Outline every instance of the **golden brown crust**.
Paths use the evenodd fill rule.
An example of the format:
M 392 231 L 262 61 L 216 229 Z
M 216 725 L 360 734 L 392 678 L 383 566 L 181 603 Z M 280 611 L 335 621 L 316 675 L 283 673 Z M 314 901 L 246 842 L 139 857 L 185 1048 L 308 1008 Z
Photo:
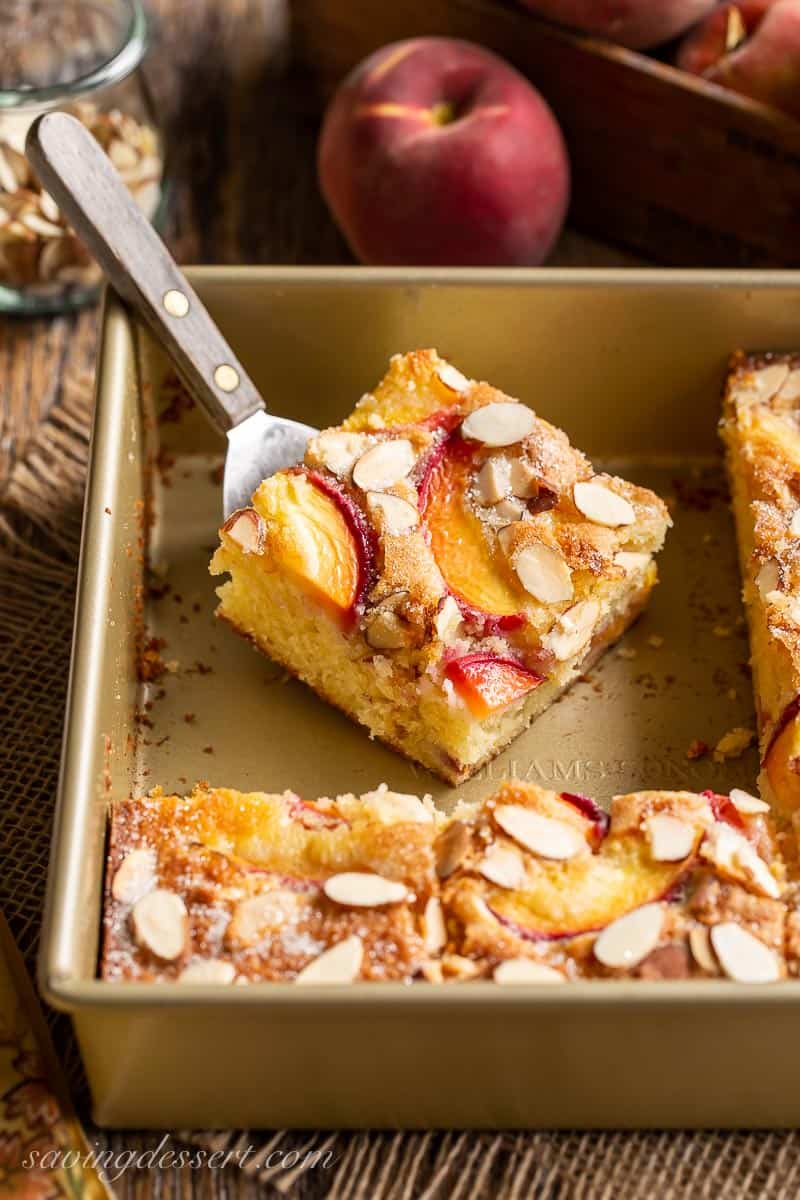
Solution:
M 795 355 L 747 355 L 739 353 L 733 356 L 724 396 L 721 432 L 726 446 L 740 554 L 744 597 L 748 619 L 761 752 L 766 767 L 761 781 L 768 798 L 785 814 L 795 809 L 800 798 L 800 781 L 793 766 L 797 752 L 794 719 L 800 685 L 800 398 L 800 358 Z
M 546 969 L 544 983 L 584 978 L 749 976 L 753 946 L 763 981 L 799 974 L 798 894 L 765 816 L 741 814 L 726 797 L 679 792 L 645 792 L 615 798 L 608 817 L 588 798 L 507 781 L 480 806 L 461 805 L 450 819 L 436 812 L 430 800 L 398 795 L 383 787 L 365 795 L 306 801 L 293 794 L 241 793 L 199 785 L 189 797 L 167 796 L 157 790 L 147 797 L 112 806 L 101 972 L 104 979 L 227 983 L 294 979 L 343 942 L 357 952 L 346 979 L 438 981 L 497 978 L 500 983 L 531 964 Z M 714 950 L 718 930 L 748 935 L 744 956 Z M 391 892 L 353 893 L 352 873 Z M 684 845 L 678 857 L 670 850 L 676 836 Z

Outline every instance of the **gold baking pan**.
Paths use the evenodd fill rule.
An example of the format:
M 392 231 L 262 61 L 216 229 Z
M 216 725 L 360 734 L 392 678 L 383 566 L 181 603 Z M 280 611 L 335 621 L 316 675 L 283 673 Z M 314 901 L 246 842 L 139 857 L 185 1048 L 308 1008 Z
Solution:
M 313 424 L 335 423 L 380 376 L 391 353 L 432 344 L 470 375 L 489 379 L 568 431 L 576 445 L 669 498 L 676 523 L 660 561 L 662 580 L 643 619 L 597 667 L 475 780 L 454 791 L 373 741 L 213 620 L 214 591 L 206 566 L 220 515 L 220 445 L 196 411 L 158 411 L 165 361 L 112 297 L 105 314 L 63 763 L 40 970 L 42 992 L 74 1020 L 100 1125 L 142 1127 L 329 1127 L 786 1126 L 800 1122 L 800 980 L 762 988 L 725 982 L 582 982 L 552 991 L 531 986 L 358 984 L 335 990 L 268 983 L 243 987 L 110 984 L 96 979 L 108 800 L 158 784 L 184 792 L 197 778 L 244 789 L 295 789 L 309 795 L 365 790 L 384 780 L 400 791 L 431 792 L 442 805 L 486 792 L 494 780 L 511 775 L 600 797 L 642 787 L 753 788 L 758 765 L 754 748 L 736 758 L 686 757 L 692 742 L 713 746 L 732 728 L 754 726 L 732 522 L 726 503 L 716 429 L 725 359 L 734 347 L 796 350 L 800 342 L 800 274 L 570 271 L 383 271 L 351 269 L 202 268 L 190 278 L 274 410 Z M 136 653 L 147 635 L 163 638 L 164 677 L 139 685 Z M 157 591 L 143 595 L 145 538 Z

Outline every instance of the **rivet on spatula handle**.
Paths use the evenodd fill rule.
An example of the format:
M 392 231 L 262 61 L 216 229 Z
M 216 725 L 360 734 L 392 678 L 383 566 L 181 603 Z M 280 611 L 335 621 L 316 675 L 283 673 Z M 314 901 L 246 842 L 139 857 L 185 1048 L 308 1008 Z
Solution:
M 97 260 L 117 292 L 143 316 L 185 378 L 194 396 L 205 408 L 211 421 L 224 433 L 265 407 L 258 391 L 145 215 L 141 212 L 97 141 L 75 117 L 58 111 L 41 116 L 30 129 L 25 150 L 42 183 Z

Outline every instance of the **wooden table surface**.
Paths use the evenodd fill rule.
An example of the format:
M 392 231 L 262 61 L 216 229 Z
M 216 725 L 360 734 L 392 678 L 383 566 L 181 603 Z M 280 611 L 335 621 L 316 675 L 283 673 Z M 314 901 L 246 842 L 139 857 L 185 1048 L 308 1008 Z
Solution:
M 166 236 L 180 262 L 304 264 L 353 262 L 326 211 L 316 185 L 314 154 L 317 123 L 313 102 L 306 89 L 288 73 L 288 0 L 150 0 L 154 36 L 146 70 L 168 137 L 172 200 Z M 27 446 L 67 379 L 93 369 L 99 314 L 91 310 L 52 319 L 0 319 L 0 497 L 13 464 L 25 456 Z M 252 1197 L 277 1193 L 236 1171 L 129 1171 L 114 1187 L 119 1198 L 207 1198 Z M 635 265 L 634 258 L 567 232 L 551 261 L 559 265 Z M 157 1146 L 159 1139 L 118 1133 L 103 1140 L 117 1150 Z M 328 1185 L 308 1177 L 289 1193 L 293 1196 L 328 1195 Z

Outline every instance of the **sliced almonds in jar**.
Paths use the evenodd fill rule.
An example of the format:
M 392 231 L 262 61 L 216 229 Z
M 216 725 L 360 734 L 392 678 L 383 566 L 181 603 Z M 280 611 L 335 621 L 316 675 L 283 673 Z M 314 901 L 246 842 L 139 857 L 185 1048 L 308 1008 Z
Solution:
M 404 884 L 370 872 L 344 872 L 328 877 L 323 886 L 323 891 L 328 898 L 338 904 L 349 907 L 377 907 L 393 903 L 399 903 L 406 899 L 408 891 Z
M 593 948 L 594 957 L 605 966 L 615 969 L 633 968 L 645 959 L 658 945 L 663 928 L 664 914 L 662 905 L 656 902 L 647 904 L 631 911 L 610 924 L 598 935 Z
M 561 861 L 570 859 L 580 854 L 589 852 L 588 844 L 580 831 L 565 822 L 539 814 L 533 810 L 517 805 L 499 805 L 493 812 L 494 820 L 502 830 L 522 846 L 541 857 Z
M 162 961 L 172 961 L 180 957 L 186 949 L 188 930 L 188 913 L 181 897 L 168 889 L 157 888 L 150 891 L 135 903 L 131 913 L 132 928 L 136 941 Z
M 734 922 L 724 922 L 711 927 L 710 940 L 718 960 L 725 974 L 734 981 L 745 983 L 765 983 L 777 981 L 781 976 L 780 962 L 775 952 L 752 934 Z
M 587 519 L 597 524 L 613 528 L 633 524 L 636 519 L 636 513 L 629 501 L 605 484 L 593 480 L 574 483 L 573 496 L 576 507 Z
M 304 967 L 297 975 L 294 982 L 298 985 L 327 984 L 344 984 L 353 982 L 359 977 L 364 955 L 363 943 L 357 935 L 352 935 L 326 950 Z
M 396 438 L 377 443 L 360 456 L 353 467 L 352 478 L 357 487 L 366 492 L 373 491 L 383 491 L 397 484 L 410 473 L 416 460 L 414 449 L 410 441 L 405 438 Z
M 532 410 L 525 405 L 509 401 L 501 401 L 484 406 L 475 410 L 466 417 L 461 426 L 462 435 L 466 438 L 478 441 L 490 447 L 502 447 L 516 444 L 531 434 L 536 424 L 536 417 Z

